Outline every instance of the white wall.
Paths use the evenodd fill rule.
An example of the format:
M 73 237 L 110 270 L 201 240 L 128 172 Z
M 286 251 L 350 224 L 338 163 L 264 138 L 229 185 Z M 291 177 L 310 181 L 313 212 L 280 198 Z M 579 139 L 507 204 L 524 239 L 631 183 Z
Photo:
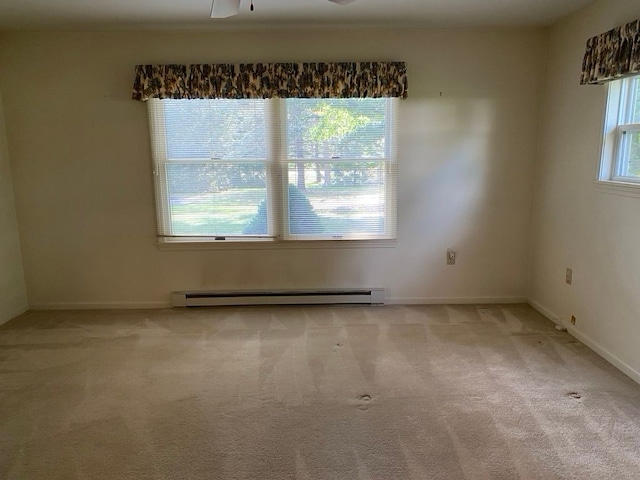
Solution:
M 0 325 L 27 310 L 27 300 L 19 236 L 17 227 L 10 167 L 5 131 L 2 103 L 2 99 L 0 96 Z
M 540 30 L 340 30 L 310 31 L 293 29 L 276 32 L 5 33 L 3 55 L 0 59 L 10 150 L 30 307 L 166 305 L 173 289 L 382 286 L 396 302 L 512 300 L 525 299 L 527 276 L 540 80 L 544 32 Z M 410 98 L 401 103 L 400 122 L 399 240 L 393 248 L 196 251 L 159 251 L 155 245 L 155 224 L 146 105 L 129 100 L 135 63 L 193 63 L 277 61 L 345 61 L 352 60 L 402 60 L 408 62 Z M 457 266 L 445 266 L 445 251 L 449 246 L 459 250 Z
M 614 195 L 593 184 L 600 152 L 600 139 L 606 92 L 606 86 L 579 86 L 579 78 L 586 39 L 640 17 L 640 3 L 636 0 L 602 0 L 553 27 L 550 38 L 548 72 L 545 84 L 542 118 L 540 153 L 536 178 L 535 213 L 533 225 L 534 241 L 529 295 L 532 302 L 551 317 L 559 318 L 573 333 L 640 382 L 640 266 L 640 198 Z M 573 286 L 565 285 L 565 267 L 573 268 Z M 575 328 L 571 328 L 569 321 L 571 314 L 577 317 Z

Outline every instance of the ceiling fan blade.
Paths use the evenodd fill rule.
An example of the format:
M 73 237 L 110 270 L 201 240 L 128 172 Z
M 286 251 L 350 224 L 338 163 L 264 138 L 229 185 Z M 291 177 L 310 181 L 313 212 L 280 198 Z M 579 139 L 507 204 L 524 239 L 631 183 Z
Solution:
M 211 14 L 211 18 L 225 18 L 239 14 L 240 0 L 213 0 L 212 3 Z
M 352 3 L 357 0 L 328 0 L 334 3 L 342 5 L 346 5 Z

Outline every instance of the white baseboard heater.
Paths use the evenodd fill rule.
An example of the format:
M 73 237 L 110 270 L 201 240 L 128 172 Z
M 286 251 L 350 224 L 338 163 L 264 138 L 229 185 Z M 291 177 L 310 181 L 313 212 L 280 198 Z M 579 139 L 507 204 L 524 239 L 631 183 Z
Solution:
M 342 289 L 320 290 L 272 290 L 250 291 L 191 291 L 173 292 L 172 297 L 172 307 L 219 306 L 246 305 L 293 305 L 326 304 L 355 304 L 384 305 L 385 297 L 385 289 L 377 288 L 369 288 L 367 289 Z

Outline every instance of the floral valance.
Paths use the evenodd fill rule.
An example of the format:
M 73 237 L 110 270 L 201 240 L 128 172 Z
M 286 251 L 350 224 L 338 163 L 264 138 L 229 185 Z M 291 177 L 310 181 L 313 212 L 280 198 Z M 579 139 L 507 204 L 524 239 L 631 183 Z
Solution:
M 580 84 L 598 84 L 624 77 L 630 75 L 640 73 L 640 19 L 591 38 L 587 42 Z
M 341 63 L 280 63 L 228 64 L 160 65 L 137 65 L 133 90 L 133 99 L 143 101 L 153 98 L 190 99 L 208 99 L 217 98 L 232 99 L 255 98 L 294 98 L 407 97 L 407 77 L 405 62 L 345 62 Z

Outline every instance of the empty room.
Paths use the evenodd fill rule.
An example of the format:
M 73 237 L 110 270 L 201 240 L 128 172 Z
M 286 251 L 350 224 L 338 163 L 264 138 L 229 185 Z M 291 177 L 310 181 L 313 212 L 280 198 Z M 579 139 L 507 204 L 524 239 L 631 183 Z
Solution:
M 1 0 L 0 5 L 0 479 L 635 479 L 640 478 L 640 51 L 640 2 L 634 0 L 159 0 Z

